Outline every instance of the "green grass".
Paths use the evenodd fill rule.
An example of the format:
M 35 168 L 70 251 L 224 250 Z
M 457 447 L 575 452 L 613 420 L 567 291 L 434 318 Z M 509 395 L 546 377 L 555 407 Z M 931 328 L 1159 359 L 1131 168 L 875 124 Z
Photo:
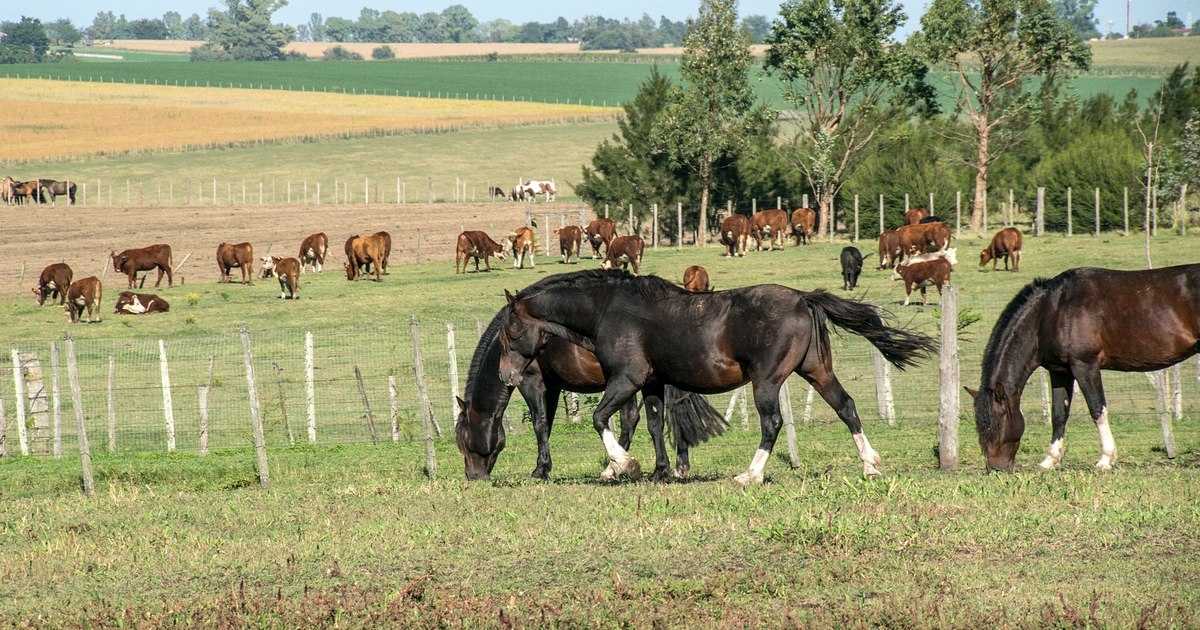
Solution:
M 74 80 L 180 85 L 221 86 L 382 94 L 501 100 L 524 100 L 556 103 L 565 102 L 595 105 L 617 105 L 633 98 L 640 83 L 651 71 L 651 65 L 627 63 L 513 61 L 509 62 L 404 60 L 391 62 L 220 62 L 183 64 L 172 62 L 11 65 L 3 69 L 4 76 L 60 78 Z M 1155 76 L 1127 76 L 1123 77 L 1084 75 L 1071 79 L 1070 86 L 1083 96 L 1105 91 L 1120 99 L 1133 87 L 1145 99 L 1162 81 Z M 756 69 L 753 82 L 760 100 L 777 108 L 786 108 L 779 82 Z M 945 73 L 934 73 L 933 81 L 939 90 L 939 100 L 944 110 L 953 109 L 954 83 Z M 660 67 L 667 76 L 678 79 L 678 63 L 664 63 Z
M 66 458 L 8 458 L 0 467 L 0 618 L 42 626 L 175 625 L 518 625 L 945 626 L 1195 626 L 1200 594 L 1197 492 L 1200 433 L 1194 384 L 1184 386 L 1187 414 L 1176 426 L 1180 457 L 1165 460 L 1144 377 L 1106 373 L 1121 463 L 1114 474 L 1095 474 L 1098 441 L 1080 409 L 1073 414 L 1064 471 L 1030 473 L 1048 439 L 1033 383 L 1025 395 L 1029 427 L 1015 475 L 983 475 L 969 414 L 961 426 L 963 471 L 947 475 L 934 471 L 936 369 L 931 363 L 896 377 L 898 427 L 883 426 L 874 408 L 870 361 L 859 340 L 835 335 L 835 368 L 855 399 L 873 442 L 884 457 L 885 477 L 864 481 L 846 430 L 818 400 L 812 422 L 799 427 L 800 470 L 787 470 L 782 439 L 764 487 L 741 491 L 727 480 L 745 467 L 758 439 L 736 419 L 729 433 L 693 451 L 695 483 L 597 485 L 601 449 L 591 428 L 559 419 L 554 442 L 555 470 L 550 484 L 529 481 L 535 448 L 519 402 L 513 402 L 513 428 L 491 483 L 467 484 L 451 440 L 437 440 L 439 479 L 422 480 L 420 442 L 332 446 L 337 440 L 366 438 L 349 366 L 363 365 L 379 415 L 383 416 L 382 373 L 407 378 L 407 315 L 420 317 L 433 394 L 447 422 L 441 321 L 457 321 L 463 379 L 472 344 L 472 319 L 489 317 L 504 302 L 500 290 L 518 288 L 564 267 L 544 260 L 537 269 L 454 276 L 448 263 L 396 266 L 384 283 L 347 283 L 333 275 L 305 276 L 304 300 L 283 305 L 267 280 L 250 287 L 196 283 L 164 292 L 175 306 L 169 315 L 74 326 L 90 411 L 103 379 L 95 364 L 113 347 L 122 351 L 120 423 L 147 439 L 105 455 L 101 412 L 89 411 L 99 497 L 85 502 L 77 492 L 78 464 L 69 441 Z M 959 242 L 961 307 L 983 318 L 965 332 L 961 352 L 964 383 L 977 378 L 981 345 L 1001 307 L 1029 278 L 1087 264 L 1141 267 L 1141 237 L 1029 238 L 1022 274 L 978 272 L 971 259 L 981 241 Z M 647 252 L 646 269 L 675 279 L 689 263 L 705 264 L 719 289 L 768 281 L 803 288 L 836 287 L 838 243 L 723 260 L 715 249 Z M 240 320 L 251 323 L 271 449 L 272 490 L 256 489 L 243 400 L 216 392 L 214 454 L 194 456 L 194 403 L 187 395 L 215 353 L 220 393 L 242 390 L 240 348 L 230 332 Z M 290 384 L 298 371 L 298 338 L 311 329 L 318 340 L 320 444 L 286 448 L 270 362 L 283 361 Z M 32 347 L 63 330 L 57 309 L 37 309 L 23 297 L 0 300 L 5 326 L 1 346 Z M 162 336 L 171 350 L 181 453 L 130 453 L 133 448 L 162 448 L 155 340 Z M 904 325 L 932 331 L 937 308 L 899 307 L 900 289 L 882 272 L 867 271 L 860 295 L 888 306 Z M 1161 236 L 1154 244 L 1157 266 L 1192 260 L 1193 239 Z M 402 429 L 412 435 L 411 390 L 404 389 Z M 645 463 L 652 459 L 644 432 L 636 438 L 634 454 Z M 294 388 L 288 398 L 293 426 L 303 417 Z M 9 399 L 12 384 L 4 378 L 0 395 Z M 792 392 L 800 416 L 803 388 Z
M 488 184 L 510 187 L 520 178 L 543 178 L 558 181 L 562 198 L 575 196 L 570 184 L 581 180 L 580 165 L 589 163 L 595 147 L 617 130 L 614 123 L 581 123 L 466 130 L 439 134 L 423 134 L 331 140 L 314 143 L 274 143 L 217 150 L 138 154 L 101 158 L 90 157 L 64 161 L 32 162 L 9 168 L 14 177 L 69 170 L 71 178 L 87 184 L 87 204 L 108 203 L 108 187 L 113 186 L 113 203 L 122 204 L 125 198 L 125 180 L 132 180 L 133 203 L 169 205 L 173 185 L 176 205 L 200 203 L 198 188 L 202 182 L 204 204 L 212 203 L 212 178 L 218 179 L 218 199 L 225 204 L 232 184 L 235 200 L 240 202 L 242 180 L 246 180 L 250 202 L 257 201 L 258 183 L 264 181 L 264 195 L 269 202 L 273 178 L 276 182 L 277 200 L 285 202 L 287 181 L 293 181 L 294 200 L 300 200 L 303 181 L 308 179 L 310 196 L 315 195 L 316 181 L 321 179 L 324 202 L 333 201 L 334 179 L 351 182 L 355 202 L 361 202 L 364 176 L 380 188 L 371 198 L 395 201 L 395 178 L 402 177 L 409 201 L 426 201 L 431 177 L 436 199 L 452 198 L 456 176 L 467 180 L 469 196 L 473 186 L 478 199 L 484 200 Z M 100 179 L 105 198 L 97 200 L 96 181 Z

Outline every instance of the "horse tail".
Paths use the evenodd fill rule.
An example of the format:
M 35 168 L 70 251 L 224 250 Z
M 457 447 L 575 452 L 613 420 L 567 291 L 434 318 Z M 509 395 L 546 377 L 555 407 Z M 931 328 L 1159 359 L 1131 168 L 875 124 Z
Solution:
M 722 414 L 710 404 L 704 396 L 680 390 L 668 385 L 664 391 L 664 404 L 673 442 L 678 446 L 688 448 L 701 444 L 710 438 L 723 434 L 729 425 Z
M 905 329 L 889 327 L 882 320 L 880 308 L 871 304 L 841 298 L 822 290 L 805 293 L 805 298 L 816 317 L 814 323 L 819 328 L 817 333 L 825 339 L 823 322 L 826 318 L 839 327 L 864 337 L 891 363 L 901 370 L 916 364 L 918 359 L 927 357 L 938 349 L 936 341 L 926 335 Z

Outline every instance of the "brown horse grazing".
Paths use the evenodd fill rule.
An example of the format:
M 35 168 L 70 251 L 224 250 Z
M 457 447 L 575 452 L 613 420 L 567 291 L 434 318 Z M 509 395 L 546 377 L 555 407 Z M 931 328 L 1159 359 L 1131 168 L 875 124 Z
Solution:
M 761 285 L 711 293 L 690 293 L 658 277 L 635 277 L 621 271 L 583 271 L 549 277 L 522 290 L 516 297 L 506 293 L 511 308 L 501 333 L 500 379 L 518 386 L 529 363 L 537 358 L 549 339 L 557 336 L 590 349 L 596 356 L 607 379 L 607 388 L 593 415 L 593 423 L 604 444 L 611 465 L 604 476 L 609 479 L 640 467 L 608 430 L 608 419 L 640 390 L 653 426 L 658 421 L 665 386 L 706 394 L 726 392 L 752 381 L 763 437 L 747 471 L 736 478 L 741 485 L 759 484 L 782 422 L 778 392 L 793 371 L 806 379 L 836 412 L 850 430 L 866 475 L 877 475 L 881 460 L 863 433 L 855 405 L 834 374 L 827 321 L 865 337 L 892 363 L 901 369 L 933 351 L 937 344 L 925 335 L 885 326 L 876 306 L 837 297 L 823 291 L 803 292 L 777 285 Z M 665 450 L 656 446 L 656 474 L 669 468 Z
M 32 289 L 38 305 L 42 306 L 47 298 L 58 299 L 61 306 L 65 301 L 66 292 L 70 285 L 73 277 L 73 271 L 66 263 L 54 263 L 44 268 L 40 274 L 37 287 Z
M 513 390 L 499 379 L 499 366 L 501 353 L 500 332 L 509 310 L 507 306 L 497 313 L 479 341 L 472 359 L 455 429 L 457 445 L 464 459 L 467 480 L 488 479 L 498 456 L 505 446 L 504 414 Z M 549 438 L 560 395 L 565 390 L 581 393 L 601 393 L 606 385 L 603 372 L 594 354 L 577 345 L 558 338 L 550 338 L 538 359 L 528 365 L 518 388 L 530 411 L 538 446 L 537 463 L 530 476 L 547 480 L 552 464 L 549 449 Z M 670 412 L 674 418 L 675 440 L 679 463 L 677 473 L 686 475 L 689 467 L 688 448 L 724 431 L 727 426 L 722 416 L 702 396 L 679 392 L 673 394 Z M 628 450 L 639 419 L 637 400 L 631 399 L 621 410 L 621 446 Z
M 1006 271 L 1009 270 L 1009 259 L 1012 259 L 1012 272 L 1018 272 L 1022 248 L 1022 236 L 1019 230 L 1013 227 L 1007 227 L 997 232 L 989 245 L 981 251 L 980 266 L 985 266 L 990 260 L 993 265 L 993 271 L 996 271 L 998 259 L 1003 258 Z
M 67 195 L 70 205 L 74 205 L 76 201 L 76 197 L 77 183 L 68 181 L 60 181 L 49 179 L 38 179 L 41 202 L 46 203 L 56 203 L 56 196 Z
M 688 291 L 693 292 L 707 292 L 711 291 L 709 275 L 704 267 L 697 265 L 693 265 L 685 268 L 683 279 L 683 288 Z
M 1074 385 L 1077 381 L 1100 436 L 1101 453 L 1095 468 L 1109 471 L 1117 457 L 1100 370 L 1143 372 L 1164 369 L 1197 353 L 1200 343 L 1200 263 L 1151 270 L 1122 271 L 1093 268 L 1070 269 L 1049 280 L 1039 278 L 1023 288 L 1004 309 L 992 331 L 984 353 L 980 389 L 972 392 L 978 436 L 989 470 L 1012 470 L 1025 426 L 1019 403 L 1026 383 L 1037 366 L 1048 370 L 1053 390 L 1053 416 L 1051 442 L 1041 467 L 1052 470 L 1063 459 L 1065 426 L 1069 413 Z

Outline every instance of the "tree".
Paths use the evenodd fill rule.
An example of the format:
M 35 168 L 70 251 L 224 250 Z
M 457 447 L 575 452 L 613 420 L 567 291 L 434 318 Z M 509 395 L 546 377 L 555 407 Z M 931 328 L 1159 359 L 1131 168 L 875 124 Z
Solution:
M 890 0 L 789 0 L 782 5 L 768 40 L 767 69 L 784 80 L 784 96 L 798 112 L 795 156 L 819 203 L 819 233 L 831 231 L 832 202 L 849 174 L 889 122 L 906 119 L 914 107 L 934 108 L 934 91 L 925 81 L 927 69 L 908 46 L 892 42 L 892 36 L 906 19 L 901 5 Z
M 702 0 L 697 19 L 684 41 L 685 49 L 680 70 L 683 85 L 672 88 L 670 102 L 655 133 L 657 148 L 668 156 L 672 163 L 696 176 L 699 188 L 698 245 L 707 241 L 707 215 L 715 172 L 719 161 L 737 153 L 752 130 L 760 127 L 770 114 L 766 109 L 756 105 L 749 74 L 752 60 L 747 37 L 738 26 L 734 0 Z
M 442 29 L 450 41 L 455 42 L 470 41 L 472 35 L 479 22 L 464 5 L 456 4 L 446 8 L 441 14 Z
M 759 44 L 765 41 L 771 30 L 771 23 L 765 16 L 759 15 L 749 15 L 742 19 L 742 27 L 748 34 L 753 43 Z
M 173 11 L 168 11 L 162 16 L 162 21 L 167 30 L 169 39 L 184 39 L 183 19 L 180 13 Z
M 509 20 L 503 19 L 495 19 L 481 24 L 478 28 L 480 35 L 480 40 L 488 42 L 508 42 L 516 40 L 519 28 Z
M 1074 30 L 1081 39 L 1089 39 L 1098 38 L 1100 34 L 1096 27 L 1097 21 L 1093 14 L 1098 0 L 1054 0 L 1054 5 L 1057 12 Z
M 313 41 L 326 41 L 325 22 L 321 14 L 316 12 L 310 14 L 308 22 L 307 22 L 309 33 Z
M 294 34 L 290 27 L 271 23 L 271 17 L 275 11 L 286 5 L 286 0 L 225 0 L 226 11 L 214 11 L 210 13 L 211 34 L 205 47 L 211 52 L 220 52 L 233 59 L 242 60 L 276 60 L 284 58 L 283 48 Z
M 442 42 L 446 40 L 445 29 L 440 13 L 427 12 L 419 16 L 416 31 L 418 41 L 431 43 L 436 42 Z
M 91 26 L 86 29 L 94 39 L 110 39 L 114 38 L 116 19 L 114 13 L 110 11 L 100 11 L 96 15 Z
M 208 28 L 206 23 L 202 20 L 198 14 L 194 13 L 183 22 L 184 38 L 190 40 L 205 40 L 208 36 Z
M 26 51 L 32 54 L 34 60 L 40 62 L 45 55 L 49 47 L 49 39 L 39 19 L 22 16 L 19 22 L 9 24 L 5 29 L 6 36 L 3 42 L 7 46 Z
M 45 31 L 49 40 L 58 45 L 73 45 L 82 39 L 82 33 L 72 23 L 69 19 L 61 18 L 45 25 Z
M 355 22 L 339 17 L 330 17 L 325 22 L 323 26 L 323 37 L 320 41 L 345 42 L 353 41 L 355 36 L 356 28 Z
M 169 32 L 163 21 L 159 19 L 136 19 L 129 23 L 129 36 L 131 39 L 148 40 L 160 40 L 169 38 Z
M 930 62 L 948 64 L 956 75 L 958 109 L 968 119 L 975 148 L 975 196 L 971 216 L 971 228 L 979 231 L 987 201 L 989 165 L 1014 144 L 1019 137 L 1015 125 L 1028 111 L 1034 99 L 1024 91 L 1025 81 L 1033 77 L 1053 75 L 1073 69 L 1088 69 L 1091 57 L 1090 50 L 1046 0 L 933 0 L 922 19 L 922 31 L 914 38 Z

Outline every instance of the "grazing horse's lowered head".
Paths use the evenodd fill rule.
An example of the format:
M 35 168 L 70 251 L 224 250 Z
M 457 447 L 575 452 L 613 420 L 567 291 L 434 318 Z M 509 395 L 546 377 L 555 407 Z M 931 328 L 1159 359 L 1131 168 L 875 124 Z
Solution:
M 499 407 L 497 413 L 486 419 L 479 416 L 477 410 L 461 398 L 457 398 L 460 411 L 455 426 L 455 435 L 457 447 L 464 458 L 465 475 L 469 481 L 488 480 L 500 453 L 505 448 L 506 437 L 502 419 L 504 407 Z

